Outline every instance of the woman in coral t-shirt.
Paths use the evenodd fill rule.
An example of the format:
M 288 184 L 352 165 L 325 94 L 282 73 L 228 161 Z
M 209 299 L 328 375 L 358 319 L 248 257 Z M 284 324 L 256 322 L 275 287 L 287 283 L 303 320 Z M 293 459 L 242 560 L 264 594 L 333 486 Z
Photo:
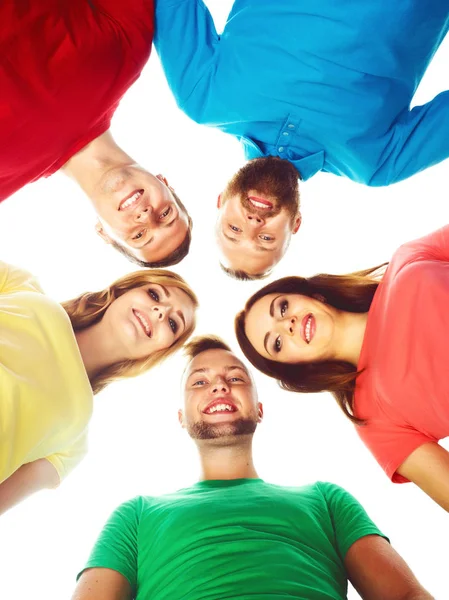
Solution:
M 284 389 L 300 392 L 331 391 L 344 412 L 354 423 L 360 436 L 392 481 L 398 483 L 413 481 L 449 512 L 449 453 L 437 443 L 449 433 L 449 225 L 436 232 L 401 246 L 388 265 L 348 275 L 318 275 L 310 278 L 288 277 L 269 284 L 252 296 L 236 319 L 236 332 L 241 347 L 246 356 L 259 370 L 279 380 Z

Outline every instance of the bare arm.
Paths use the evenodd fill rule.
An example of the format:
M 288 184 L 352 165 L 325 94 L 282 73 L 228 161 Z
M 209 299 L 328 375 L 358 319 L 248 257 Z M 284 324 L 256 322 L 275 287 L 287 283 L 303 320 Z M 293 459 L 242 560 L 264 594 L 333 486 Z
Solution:
M 419 583 L 406 563 L 384 538 L 374 535 L 370 535 L 358 539 L 349 549 L 345 558 L 345 565 L 349 579 L 363 600 L 433 600 L 433 596 L 426 591 Z
M 80 578 L 71 600 L 132 600 L 132 592 L 130 584 L 126 578 L 118 572 L 107 568 L 93 568 L 85 570 Z
M 449 513 L 449 452 L 436 443 L 427 443 L 422 445 L 412 452 L 397 470 L 399 474 L 408 479 L 417 485 L 436 502 Z
M 7 479 L 0 484 L 0 515 L 20 502 L 32 494 L 42 489 L 51 488 L 56 487 L 59 483 L 59 477 L 57 472 L 53 465 L 45 459 L 39 459 L 39 460 L 23 465 Z

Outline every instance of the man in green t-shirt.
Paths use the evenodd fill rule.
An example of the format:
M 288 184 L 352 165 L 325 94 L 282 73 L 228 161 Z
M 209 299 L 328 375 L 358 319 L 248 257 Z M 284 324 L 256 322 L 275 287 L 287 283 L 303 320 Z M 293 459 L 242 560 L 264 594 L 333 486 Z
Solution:
M 188 488 L 161 497 L 137 497 L 121 505 L 112 515 L 103 530 L 79 579 L 73 600 L 259 600 L 266 599 L 341 600 L 346 598 L 349 579 L 365 600 L 428 600 L 433 597 L 422 588 L 408 567 L 352 496 L 337 485 L 321 482 L 297 488 L 288 488 L 266 483 L 257 476 L 252 457 L 252 437 L 264 414 L 251 375 L 243 364 L 220 339 L 212 337 L 194 339 L 187 347 L 189 363 L 184 374 L 184 408 L 179 411 L 179 421 L 197 445 L 202 469 L 201 481 Z

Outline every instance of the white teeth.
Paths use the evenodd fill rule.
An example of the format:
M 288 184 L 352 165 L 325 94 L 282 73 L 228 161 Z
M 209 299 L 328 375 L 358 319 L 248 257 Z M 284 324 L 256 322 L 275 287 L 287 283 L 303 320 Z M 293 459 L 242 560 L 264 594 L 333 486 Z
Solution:
M 233 411 L 233 409 L 230 405 L 226 404 L 219 404 L 211 407 L 207 412 L 209 414 L 217 412 L 222 412 L 229 411 L 229 412 Z
M 310 342 L 310 338 L 311 326 L 312 316 L 309 316 L 305 328 L 305 334 L 306 340 L 309 344 Z
M 267 209 L 271 207 L 270 206 L 266 204 L 256 201 L 252 199 L 250 201 L 255 207 L 263 209 Z
M 138 314 L 137 312 L 135 313 L 141 324 L 142 324 L 147 336 L 149 336 L 151 332 L 151 330 L 150 326 L 148 322 L 145 318 L 140 312 Z
M 121 209 L 125 209 L 132 205 L 135 202 L 141 197 L 142 193 L 141 191 L 138 191 L 125 201 L 121 204 Z

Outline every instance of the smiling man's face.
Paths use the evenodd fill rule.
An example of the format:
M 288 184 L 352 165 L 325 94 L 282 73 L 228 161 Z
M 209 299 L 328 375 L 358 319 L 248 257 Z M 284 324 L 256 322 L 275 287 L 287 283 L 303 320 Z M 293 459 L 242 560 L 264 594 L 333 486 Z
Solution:
M 291 235 L 298 231 L 301 221 L 299 210 L 298 175 L 294 167 L 287 161 L 277 158 L 269 157 L 250 161 L 232 178 L 218 200 L 219 214 L 216 227 L 216 237 L 223 258 L 222 262 L 225 268 L 243 272 L 250 276 L 264 274 L 282 258 L 289 244 Z
M 257 400 L 257 394 L 251 377 L 243 363 L 228 350 L 212 349 L 200 353 L 190 362 L 184 377 L 184 386 L 185 402 L 184 409 L 179 415 L 181 423 L 193 439 L 223 439 L 253 433 L 262 417 L 263 411 L 262 406 Z
M 96 226 L 98 234 L 108 243 L 117 243 L 139 260 L 146 262 L 156 262 L 162 260 L 180 246 L 185 239 L 189 229 L 189 218 L 184 208 L 177 202 L 165 178 L 159 175 L 154 176 L 137 165 L 122 167 L 118 167 L 106 172 L 90 196 L 99 219 Z

